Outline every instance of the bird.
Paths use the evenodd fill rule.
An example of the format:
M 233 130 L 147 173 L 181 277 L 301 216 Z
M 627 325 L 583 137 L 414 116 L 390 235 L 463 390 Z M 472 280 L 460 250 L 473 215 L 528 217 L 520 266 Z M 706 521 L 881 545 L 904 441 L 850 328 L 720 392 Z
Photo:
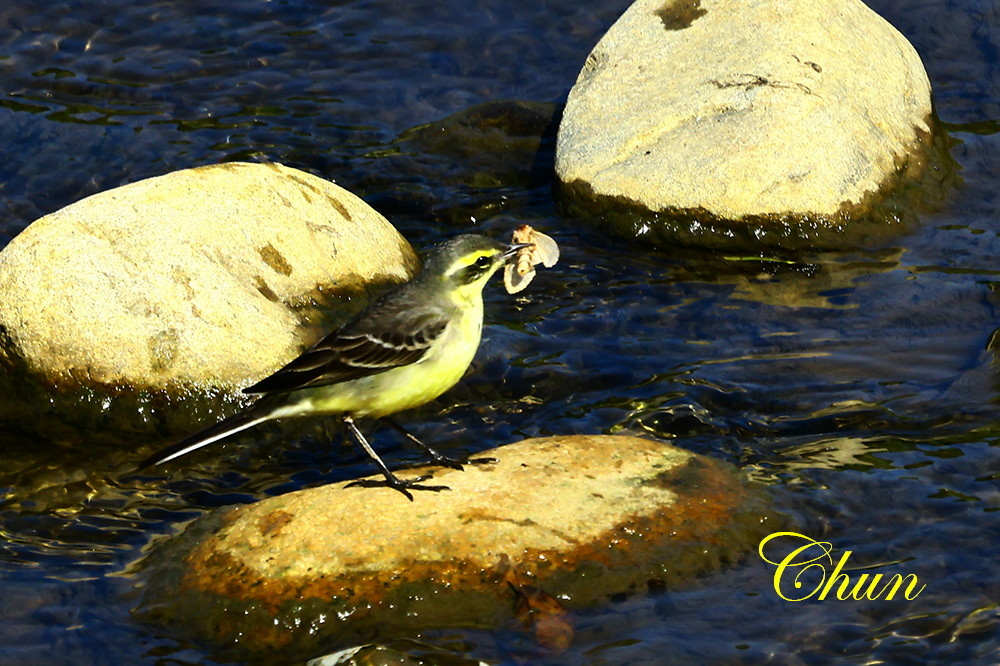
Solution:
M 459 469 L 462 463 L 445 456 L 416 438 L 389 417 L 393 414 L 425 404 L 454 386 L 467 371 L 480 344 L 483 319 L 483 290 L 492 275 L 529 243 L 505 245 L 480 234 L 461 234 L 441 244 L 429 254 L 421 271 L 411 280 L 386 292 L 345 324 L 329 334 L 274 373 L 242 391 L 260 398 L 242 411 L 158 451 L 140 463 L 139 470 L 161 464 L 266 421 L 282 418 L 337 415 L 386 478 L 382 481 L 357 481 L 350 485 L 384 485 L 399 491 L 412 501 L 410 490 L 446 490 L 446 486 L 422 484 L 426 476 L 404 481 L 391 472 L 354 422 L 362 418 L 381 420 L 425 450 L 435 462 Z

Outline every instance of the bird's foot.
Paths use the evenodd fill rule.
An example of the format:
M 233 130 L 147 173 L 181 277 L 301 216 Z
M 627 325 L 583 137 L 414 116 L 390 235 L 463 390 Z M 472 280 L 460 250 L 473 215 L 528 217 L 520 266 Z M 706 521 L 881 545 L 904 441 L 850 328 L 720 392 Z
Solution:
M 401 479 L 392 474 L 383 480 L 369 479 L 365 479 L 354 481 L 344 487 L 388 487 L 400 492 L 411 501 L 413 501 L 413 497 L 409 490 L 417 490 L 439 492 L 443 490 L 450 490 L 449 486 L 439 485 L 430 485 L 422 484 L 421 482 L 431 477 L 431 475 L 423 475 L 413 479 Z
M 463 464 L 494 464 L 498 462 L 495 458 L 455 458 L 442 454 L 434 448 L 424 443 L 393 420 L 387 417 L 382 417 L 383 421 L 414 444 L 424 450 L 430 457 L 430 463 L 458 470 L 464 470 Z M 421 463 L 417 466 L 422 466 L 429 463 Z

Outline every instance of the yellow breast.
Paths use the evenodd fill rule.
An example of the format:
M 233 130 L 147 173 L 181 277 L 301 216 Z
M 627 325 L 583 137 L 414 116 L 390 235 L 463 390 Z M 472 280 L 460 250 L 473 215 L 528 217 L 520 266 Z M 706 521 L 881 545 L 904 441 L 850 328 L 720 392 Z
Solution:
M 281 410 L 275 417 L 315 414 L 335 414 L 346 413 L 358 417 L 370 416 L 377 418 L 422 405 L 434 399 L 455 385 L 463 376 L 474 358 L 481 339 L 482 317 L 482 301 L 478 298 L 478 302 L 461 309 L 461 315 L 450 323 L 428 352 L 420 361 L 374 375 L 332 385 L 298 391 L 301 397 Z

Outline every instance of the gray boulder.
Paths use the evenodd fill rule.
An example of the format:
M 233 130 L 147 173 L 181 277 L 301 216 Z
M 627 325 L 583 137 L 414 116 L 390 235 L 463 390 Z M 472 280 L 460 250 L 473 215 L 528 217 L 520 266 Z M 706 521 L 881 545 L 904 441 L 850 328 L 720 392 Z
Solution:
M 594 47 L 569 96 L 558 137 L 556 169 L 565 197 L 573 205 L 612 219 L 619 211 L 638 213 L 615 221 L 625 233 L 661 240 L 727 245 L 773 239 L 778 244 L 801 237 L 843 235 L 854 242 L 852 224 L 891 188 L 898 176 L 921 170 L 930 137 L 931 102 L 929 81 L 917 53 L 902 35 L 859 0 L 637 0 Z

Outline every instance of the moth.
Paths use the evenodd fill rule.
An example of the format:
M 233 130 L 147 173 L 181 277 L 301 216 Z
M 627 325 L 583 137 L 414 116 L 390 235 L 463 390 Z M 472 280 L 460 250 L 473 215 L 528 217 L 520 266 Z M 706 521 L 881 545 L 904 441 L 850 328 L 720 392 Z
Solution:
M 504 268 L 504 283 L 508 293 L 513 294 L 521 291 L 527 287 L 535 275 L 535 266 L 540 264 L 549 269 L 558 261 L 560 254 L 558 245 L 552 238 L 541 232 L 534 229 L 529 225 L 525 224 L 518 227 L 514 230 L 511 243 L 530 243 L 531 245 L 523 248 L 507 262 Z

